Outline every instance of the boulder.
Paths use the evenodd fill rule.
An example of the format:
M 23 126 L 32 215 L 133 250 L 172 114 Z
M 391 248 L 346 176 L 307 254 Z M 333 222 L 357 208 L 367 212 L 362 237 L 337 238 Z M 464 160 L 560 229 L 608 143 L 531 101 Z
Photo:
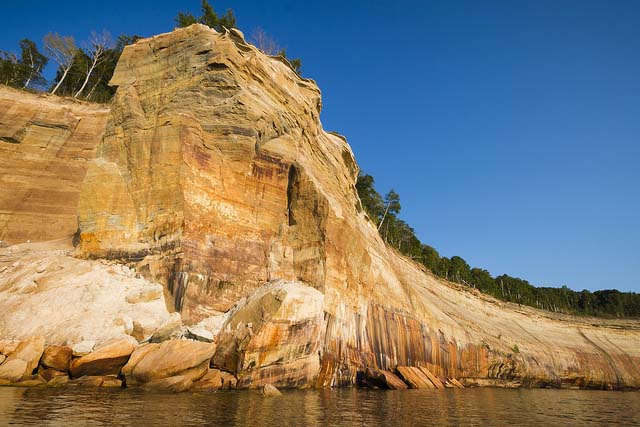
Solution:
M 20 341 L 18 340 L 0 340 L 0 354 L 2 354 L 6 356 L 10 355 L 16 348 L 20 343 Z
M 398 372 L 403 381 L 408 384 L 410 388 L 415 389 L 435 389 L 436 387 L 420 369 L 416 367 L 402 366 L 396 368 Z
M 201 392 L 223 390 L 235 389 L 237 385 L 237 379 L 233 374 L 215 369 L 209 369 L 207 373 L 192 386 L 192 391 L 196 391 Z
M 72 355 L 75 357 L 82 357 L 92 352 L 95 345 L 95 341 L 85 340 L 80 342 L 73 345 L 72 348 Z
M 209 332 L 213 337 L 217 336 L 231 313 L 229 310 L 228 312 L 215 315 L 205 318 L 199 322 L 195 325 L 188 328 L 190 329 L 192 328 L 203 329 Z
M 399 390 L 408 389 L 408 385 L 395 375 L 387 370 L 368 368 L 360 375 L 361 380 L 358 385 L 361 387 L 385 389 Z
M 72 377 L 76 378 L 88 375 L 90 376 L 103 375 L 115 375 L 119 374 L 121 369 L 127 362 L 135 347 L 131 340 L 127 339 L 120 339 L 108 342 L 96 348 L 93 352 L 72 361 L 70 366 L 70 370 Z
M 153 347 L 142 355 L 140 360 L 133 368 L 130 375 L 137 383 L 145 383 L 154 380 L 180 375 L 189 372 L 188 376 L 192 381 L 199 378 L 206 373 L 207 366 L 216 348 L 214 344 L 187 340 L 169 340 Z
M 13 383 L 21 380 L 25 375 L 28 370 L 28 366 L 27 362 L 21 359 L 15 359 L 4 362 L 6 363 L 0 365 L 0 379 L 3 379 Z
M 447 384 L 449 384 L 455 388 L 464 388 L 464 385 L 454 378 L 448 378 L 447 380 Z
M 68 384 L 69 380 L 69 376 L 56 376 L 47 382 L 47 387 L 60 387 Z
M 43 385 L 47 384 L 46 383 L 46 382 L 43 378 L 36 376 L 37 377 L 22 380 L 14 383 L 12 384 L 13 386 L 26 387 L 33 387 Z
M 158 348 L 161 344 L 151 343 L 146 343 L 139 346 L 134 350 L 129 359 L 126 365 L 121 369 L 121 374 L 125 377 L 126 385 L 134 385 L 138 382 L 133 378 L 132 374 L 133 370 L 142 359 L 149 353 L 153 351 Z
M 62 376 L 68 376 L 66 371 L 65 372 L 50 368 L 43 368 L 41 365 L 38 370 L 38 374 L 46 381 L 50 381 L 54 378 Z
M 18 344 L 0 367 L 0 377 L 11 381 L 16 382 L 31 376 L 37 367 L 44 350 L 44 338 L 39 336 L 35 336 L 22 341 Z
M 0 365 L 2 365 L 2 363 L 6 360 L 6 356 L 2 354 L 0 354 Z
M 134 333 L 133 321 L 141 327 L 143 336 L 147 337 L 169 317 L 164 298 L 133 304 L 126 302 L 126 295 L 150 288 L 155 289 L 161 286 L 136 276 L 132 272 L 125 270 L 120 266 L 95 260 L 84 260 L 72 257 L 68 248 L 62 243 L 48 242 L 44 243 L 27 243 L 0 250 L 0 257 L 2 264 L 7 259 L 8 267 L 4 273 L 0 273 L 0 323 L 3 334 L 22 339 L 30 336 L 35 331 L 44 336 L 49 345 L 62 345 L 80 342 L 84 340 L 94 340 L 98 343 L 117 338 L 123 338 Z M 77 352 L 75 356 L 80 356 L 89 351 Z M 0 196 L 0 211 L 4 208 Z M 0 235 L 3 224 L 0 219 Z
M 265 384 L 262 389 L 262 395 L 267 396 L 279 396 L 283 394 L 276 388 L 276 387 L 271 384 Z
M 174 338 L 179 338 L 182 333 L 182 321 L 181 317 L 179 313 L 171 313 L 168 318 L 151 336 L 149 340 L 152 343 L 158 343 Z
M 121 388 L 123 383 L 121 382 L 123 381 L 114 376 L 105 376 L 103 379 L 103 384 L 102 382 L 101 387 L 110 388 Z
M 186 338 L 198 341 L 207 342 L 213 342 L 215 336 L 211 332 L 203 328 L 193 327 L 188 327 L 185 334 Z
M 113 375 L 88 375 L 66 382 L 70 385 L 90 387 L 118 388 L 122 386 L 122 381 Z M 60 385 L 64 385 L 64 381 L 60 379 Z
M 267 384 L 283 387 L 299 387 L 312 384 L 320 372 L 320 351 L 325 329 L 323 305 L 325 296 L 316 289 L 298 282 L 290 281 L 276 281 L 266 284 L 236 306 L 229 315 L 216 339 L 217 347 L 212 366 L 219 369 L 238 374 L 238 386 L 257 388 Z
M 153 380 L 148 382 L 143 385 L 143 390 L 154 391 L 160 391 L 171 392 L 175 393 L 182 392 L 189 390 L 193 386 L 193 382 L 188 376 L 184 375 L 180 375 L 178 376 L 174 376 L 158 379 Z
M 8 358 L 8 360 L 17 359 L 21 359 L 27 362 L 27 371 L 31 374 L 37 367 L 44 350 L 44 345 L 45 341 L 43 337 L 39 336 L 33 336 L 19 343 L 18 345 Z
M 60 371 L 68 371 L 73 353 L 73 348 L 66 346 L 50 346 L 45 349 L 40 362 L 43 366 Z
M 440 389 L 444 389 L 445 385 L 435 376 L 425 367 L 419 367 L 419 369 L 429 380 L 434 386 L 435 388 Z

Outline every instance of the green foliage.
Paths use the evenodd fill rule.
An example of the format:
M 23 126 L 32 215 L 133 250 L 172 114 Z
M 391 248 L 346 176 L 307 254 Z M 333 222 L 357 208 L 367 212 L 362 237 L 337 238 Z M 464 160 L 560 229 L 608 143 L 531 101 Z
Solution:
M 513 348 L 512 346 L 512 352 L 515 354 L 519 354 L 520 352 L 519 348 L 517 344 L 514 344 Z
M 200 23 L 208 26 L 221 33 L 225 28 L 230 29 L 236 27 L 236 19 L 232 9 L 227 9 L 224 15 L 218 15 L 211 4 L 206 0 L 202 0 L 201 5 L 201 16 L 197 17 L 190 13 L 179 12 L 175 19 L 175 21 L 178 27 L 186 27 L 195 23 Z
M 10 52 L 0 51 L 0 83 L 7 85 L 7 86 L 20 87 L 19 68 L 19 64 L 18 59 L 16 55 Z
M 48 61 L 47 57 L 39 52 L 35 43 L 31 40 L 26 38 L 21 40 L 19 44 L 21 53 L 19 57 L 12 53 L 8 52 L 0 52 L 0 83 L 19 88 L 34 88 L 43 86 L 47 82 L 41 74 Z
M 187 13 L 179 12 L 175 19 L 175 21 L 178 27 L 183 28 L 199 22 L 197 17 L 190 13 Z
M 356 188 L 363 208 L 367 214 L 370 220 L 372 220 L 377 226 L 384 212 L 384 202 L 381 195 L 375 190 L 374 183 L 374 178 L 370 175 L 364 175 L 360 171 L 356 183 Z
M 287 57 L 286 48 L 281 48 L 283 49 L 279 50 L 277 54 L 288 60 L 288 61 L 292 66 L 298 75 L 301 75 L 301 71 L 302 63 L 300 58 L 289 58 Z
M 83 94 L 83 98 L 90 101 L 104 103 L 109 102 L 115 93 L 116 88 L 108 84 L 114 72 L 120 56 L 125 47 L 138 41 L 141 37 L 136 35 L 132 36 L 126 35 L 120 35 L 117 40 L 114 47 L 106 51 L 105 59 L 99 63 L 90 78 L 87 86 Z M 81 86 L 86 76 L 87 69 L 91 60 L 87 53 L 80 49 L 74 59 L 67 76 L 63 81 L 57 93 L 63 96 L 73 96 Z M 52 85 L 57 84 L 65 71 L 60 67 L 57 72 Z
M 560 288 L 548 287 L 535 287 L 525 280 L 504 274 L 494 278 L 487 270 L 479 268 L 471 268 L 463 258 L 456 256 L 449 258 L 441 256 L 436 249 L 420 242 L 412 228 L 398 217 L 401 209 L 400 197 L 393 189 L 383 198 L 374 187 L 374 178 L 370 175 L 360 173 L 357 178 L 356 189 L 364 210 L 369 218 L 378 229 L 381 236 L 385 242 L 407 256 L 420 262 L 438 276 L 474 288 L 502 300 L 556 312 L 607 317 L 640 317 L 640 294 L 610 290 L 591 292 L 584 290 L 578 293 L 565 286 Z M 516 344 L 514 354 L 519 351 Z

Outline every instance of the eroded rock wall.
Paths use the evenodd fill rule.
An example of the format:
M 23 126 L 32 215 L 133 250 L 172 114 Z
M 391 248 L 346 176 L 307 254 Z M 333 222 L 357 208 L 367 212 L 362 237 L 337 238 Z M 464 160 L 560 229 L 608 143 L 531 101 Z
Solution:
M 0 339 L 27 339 L 33 336 L 43 336 L 48 345 L 72 345 L 84 342 L 103 342 L 110 339 L 127 338 L 141 340 L 147 338 L 169 318 L 161 284 L 148 282 L 133 270 L 113 262 L 76 259 L 69 255 L 73 248 L 68 240 L 52 242 L 19 244 L 0 249 Z
M 77 229 L 77 208 L 81 185 L 84 179 L 88 161 L 94 157 L 96 148 L 102 137 L 109 111 L 108 107 L 44 95 L 31 94 L 0 85 L 0 241 L 7 243 L 22 243 L 28 240 L 43 241 L 73 236 Z
M 423 366 L 444 381 L 447 377 L 464 378 L 470 383 L 624 388 L 640 386 L 640 327 L 638 321 L 612 321 L 561 316 L 504 303 L 440 280 L 386 246 L 362 211 L 354 186 L 358 167 L 344 138 L 324 131 L 320 123 L 321 93 L 313 81 L 301 78 L 281 59 L 268 57 L 246 43 L 237 30 L 220 34 L 199 24 L 144 40 L 125 49 L 112 81 L 118 88 L 97 159 L 87 174 L 79 206 L 80 235 L 79 256 L 115 258 L 132 264 L 148 277 L 162 281 L 171 290 L 175 304 L 188 324 L 234 309 L 218 337 L 217 368 L 231 369 L 228 361 L 234 361 L 239 377 L 259 380 L 266 371 L 276 385 L 302 385 L 278 370 L 279 358 L 272 353 L 278 342 L 287 343 L 299 326 L 278 317 L 278 325 L 261 325 L 261 330 L 281 331 L 267 340 L 263 362 L 246 365 L 237 361 L 261 359 L 254 347 L 236 345 L 238 328 L 247 328 L 232 313 L 245 313 L 242 307 L 260 296 L 266 283 L 282 280 L 310 287 L 323 295 L 323 331 L 309 335 L 309 346 L 321 337 L 319 369 L 303 371 L 308 386 L 351 385 L 365 368 L 392 370 L 399 366 Z M 302 345 L 297 352 L 286 351 L 287 364 L 309 357 L 308 346 Z

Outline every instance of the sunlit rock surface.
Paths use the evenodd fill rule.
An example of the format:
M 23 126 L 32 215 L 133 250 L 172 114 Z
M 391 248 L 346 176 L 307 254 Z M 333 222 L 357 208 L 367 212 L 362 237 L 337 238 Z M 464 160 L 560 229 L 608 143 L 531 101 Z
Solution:
M 354 187 L 358 168 L 345 138 L 322 130 L 320 91 L 313 81 L 300 78 L 283 59 L 268 57 L 244 42 L 243 35 L 235 30 L 221 34 L 200 25 L 142 40 L 125 49 L 111 83 L 118 87 L 96 156 L 87 170 L 77 208 L 79 230 L 75 255 L 82 258 L 111 260 L 131 266 L 148 281 L 163 283 L 185 326 L 210 325 L 217 335 L 200 358 L 187 363 L 178 356 L 159 357 L 161 349 L 187 344 L 149 344 L 136 348 L 124 369 L 133 380 L 176 391 L 199 384 L 218 387 L 217 370 L 233 377 L 241 387 L 334 386 L 353 385 L 362 377 L 379 386 L 403 388 L 396 380 L 404 372 L 425 386 L 468 385 L 622 388 L 640 387 L 640 323 L 636 320 L 608 320 L 565 316 L 506 303 L 434 277 L 422 267 L 387 247 L 363 212 Z M 0 293 L 30 308 L 23 312 L 34 318 L 48 308 L 36 299 L 40 284 L 7 284 L 6 274 L 28 268 L 10 265 L 21 260 L 13 257 L 0 274 Z M 16 305 L 6 314 L 0 313 L 0 330 L 5 337 L 42 331 L 47 338 L 66 328 L 41 326 L 25 329 L 9 317 L 26 310 Z M 148 302 L 122 291 L 117 299 L 140 301 L 129 311 L 118 305 L 104 316 L 116 318 L 124 311 L 132 319 Z M 56 318 L 48 324 L 78 329 L 83 321 Z M 100 261 L 83 261 L 66 257 L 82 271 Z M 81 299 L 78 305 L 91 313 L 96 307 Z M 69 288 L 64 300 L 74 299 L 78 289 Z M 167 364 L 160 375 L 156 371 L 161 359 Z M 59 274 L 46 265 L 42 274 Z M 123 318 L 121 329 L 132 323 Z M 68 283 L 81 283 L 70 275 Z
M 96 147 L 102 138 L 109 110 L 106 106 L 65 99 L 53 96 L 31 94 L 0 85 L 0 241 L 7 243 L 20 243 L 28 240 L 43 241 L 73 236 L 77 229 L 77 207 L 81 185 L 85 175 L 88 161 L 94 157 Z
M 240 387 L 258 387 L 268 384 L 281 384 L 289 386 L 302 387 L 313 383 L 317 380 L 320 369 L 321 348 L 325 326 L 323 309 L 324 295 L 316 289 L 298 283 L 281 281 L 267 284 L 238 304 L 231 312 L 218 337 L 219 344 L 211 363 L 216 367 L 238 375 Z
M 0 311 L 0 338 L 25 339 L 34 335 L 44 336 L 48 345 L 62 345 L 91 344 L 84 350 L 85 354 L 91 351 L 94 345 L 110 339 L 134 336 L 145 337 L 150 335 L 168 319 L 169 315 L 162 292 L 162 286 L 145 280 L 127 267 L 110 262 L 77 259 L 68 255 L 73 248 L 63 242 L 46 242 L 15 245 L 0 249 L 0 300 L 2 304 Z M 158 291 L 155 299 L 133 303 L 127 301 L 130 296 L 153 290 Z

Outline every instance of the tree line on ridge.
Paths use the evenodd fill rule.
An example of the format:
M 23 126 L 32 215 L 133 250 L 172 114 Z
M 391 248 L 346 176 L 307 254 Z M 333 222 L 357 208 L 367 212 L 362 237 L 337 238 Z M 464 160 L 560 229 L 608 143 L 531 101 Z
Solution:
M 125 46 L 137 42 L 142 37 L 135 35 L 121 35 L 114 41 L 108 31 L 104 30 L 99 33 L 92 31 L 90 37 L 79 46 L 73 36 L 65 36 L 52 32 L 43 37 L 41 50 L 34 41 L 26 38 L 19 42 L 20 54 L 0 50 L 0 84 L 31 91 L 47 91 L 53 94 L 102 103 L 110 102 L 116 90 L 108 84 L 112 76 L 119 58 Z M 227 28 L 235 28 L 236 20 L 233 10 L 229 9 L 222 15 L 218 15 L 207 0 L 201 0 L 201 16 L 195 16 L 191 13 L 179 12 L 174 21 L 178 27 L 185 27 L 195 23 L 204 24 L 220 32 Z M 286 50 L 278 45 L 276 41 L 261 28 L 256 28 L 250 40 L 266 54 L 285 57 L 299 75 L 301 71 L 301 60 L 297 58 L 287 58 Z M 44 69 L 52 61 L 58 68 L 53 79 L 50 83 L 44 76 Z
M 373 177 L 365 174 L 359 174 L 356 186 L 363 207 L 385 242 L 405 255 L 429 268 L 434 274 L 447 280 L 477 289 L 502 300 L 531 306 L 552 311 L 583 315 L 618 317 L 640 317 L 640 294 L 610 290 L 577 292 L 566 287 L 535 287 L 525 280 L 504 274 L 494 278 L 486 269 L 472 267 L 460 256 L 442 257 L 436 249 L 419 241 L 412 227 L 399 218 L 401 207 L 399 195 L 391 189 L 384 197 L 375 190 Z M 109 102 L 116 90 L 108 85 L 124 47 L 137 41 L 142 37 L 135 35 L 121 35 L 114 41 L 106 30 L 100 33 L 92 32 L 90 37 L 78 47 L 73 37 L 50 33 L 44 37 L 42 52 L 33 40 L 25 38 L 19 42 L 20 53 L 0 51 L 0 84 L 32 91 L 47 91 L 54 94 L 103 103 Z M 204 24 L 220 32 L 227 28 L 236 28 L 236 16 L 231 8 L 219 16 L 207 0 L 201 0 L 201 16 L 196 16 L 187 12 L 179 12 L 175 18 L 177 27 L 185 27 L 195 23 Z M 286 58 L 299 75 L 302 64 L 300 58 L 287 58 L 286 50 L 261 28 L 256 28 L 249 40 L 266 54 Z M 42 73 L 50 60 L 56 63 L 57 69 L 54 79 L 49 83 Z
M 472 267 L 460 256 L 445 257 L 440 255 L 436 249 L 419 241 L 412 227 L 398 217 L 401 210 L 400 196 L 392 189 L 383 197 L 374 187 L 374 179 L 371 175 L 360 173 L 357 178 L 356 189 L 366 214 L 376 227 L 383 240 L 406 256 L 422 264 L 437 276 L 481 291 L 502 300 L 530 306 L 555 312 L 606 317 L 640 317 L 640 294 L 615 290 L 601 290 L 593 292 L 586 290 L 574 291 L 567 287 L 536 287 L 525 280 L 504 274 L 494 277 L 485 269 Z

